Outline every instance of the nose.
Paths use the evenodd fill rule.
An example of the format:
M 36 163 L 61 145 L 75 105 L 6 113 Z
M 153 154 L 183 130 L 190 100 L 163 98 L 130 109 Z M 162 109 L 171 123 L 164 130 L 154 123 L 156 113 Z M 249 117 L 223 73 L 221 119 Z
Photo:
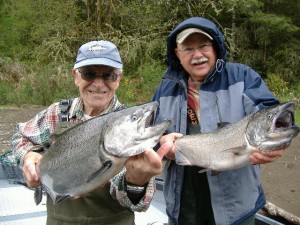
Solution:
M 93 80 L 93 84 L 102 86 L 106 84 L 103 79 L 99 76 L 98 76 Z

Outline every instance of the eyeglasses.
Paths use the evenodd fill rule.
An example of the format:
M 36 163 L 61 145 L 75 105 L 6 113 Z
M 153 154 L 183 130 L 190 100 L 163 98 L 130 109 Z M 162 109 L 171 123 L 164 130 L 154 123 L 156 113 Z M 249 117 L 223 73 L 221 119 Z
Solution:
M 81 75 L 81 78 L 87 81 L 91 81 L 97 79 L 95 78 L 100 78 L 104 81 L 108 83 L 112 83 L 116 81 L 119 75 L 113 72 L 96 73 L 98 72 L 91 70 L 84 71 L 78 70 Z
M 182 51 L 184 55 L 190 55 L 194 54 L 194 53 L 196 49 L 202 53 L 204 53 L 210 51 L 212 46 L 212 43 L 207 43 L 205 44 L 199 45 L 199 46 L 195 48 L 189 47 L 182 49 L 177 48 L 177 50 L 181 51 L 181 53 Z

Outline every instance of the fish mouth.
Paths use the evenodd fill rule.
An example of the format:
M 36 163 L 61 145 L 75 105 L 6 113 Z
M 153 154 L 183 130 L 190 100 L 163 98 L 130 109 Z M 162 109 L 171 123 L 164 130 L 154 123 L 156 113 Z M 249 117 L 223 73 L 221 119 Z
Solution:
M 154 105 L 149 111 L 144 113 L 144 117 L 141 120 L 139 124 L 139 128 L 138 129 L 141 134 L 145 134 L 147 130 L 151 130 L 149 129 L 154 128 L 155 124 L 154 123 L 158 107 L 158 105 Z M 140 135 L 139 138 L 140 140 L 143 139 L 144 135 Z M 146 135 L 145 139 L 150 137 Z
M 291 144 L 292 139 L 299 133 L 300 129 L 300 127 L 296 126 L 295 127 L 295 122 L 294 113 L 295 107 L 293 103 L 289 102 L 279 107 L 277 114 L 274 117 L 272 123 L 271 129 L 270 130 L 271 132 L 267 134 L 267 139 L 268 137 L 270 141 L 272 140 L 276 140 L 276 146 L 277 149 L 281 148 L 283 149 L 287 147 Z
M 139 123 L 139 127 L 138 130 L 140 134 L 139 136 L 134 139 L 137 140 L 141 141 L 147 139 L 151 139 L 155 137 L 159 138 L 170 125 L 171 124 L 171 120 L 170 119 L 160 122 L 162 123 L 156 124 L 155 125 L 155 120 L 157 113 L 159 105 L 158 102 L 156 105 L 151 108 L 148 112 L 145 112 L 143 117 Z
M 157 105 L 153 107 L 151 111 L 150 111 L 148 116 L 147 117 L 145 121 L 145 128 L 148 128 L 153 126 L 154 124 L 154 120 L 157 112 L 158 106 L 159 105 Z
M 159 102 L 152 102 L 122 110 L 111 119 L 103 136 L 103 149 L 110 155 L 117 157 L 127 158 L 131 156 L 139 154 L 150 148 L 153 148 L 158 142 L 160 138 L 171 123 L 169 122 L 163 122 L 159 124 L 155 124 L 156 117 L 159 105 Z
M 290 102 L 283 105 L 279 108 L 277 113 L 274 117 L 271 128 L 271 131 L 276 133 L 277 132 L 283 132 L 289 130 L 293 128 L 295 124 L 294 112 L 295 108 L 293 103 Z

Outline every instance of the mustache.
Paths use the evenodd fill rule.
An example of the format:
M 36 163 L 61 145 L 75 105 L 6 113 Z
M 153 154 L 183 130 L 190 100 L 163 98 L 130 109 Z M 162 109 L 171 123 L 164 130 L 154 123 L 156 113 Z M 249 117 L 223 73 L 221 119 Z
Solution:
M 206 62 L 208 61 L 208 58 L 204 57 L 203 57 L 196 59 L 192 59 L 191 65 L 192 64 L 194 64 Z

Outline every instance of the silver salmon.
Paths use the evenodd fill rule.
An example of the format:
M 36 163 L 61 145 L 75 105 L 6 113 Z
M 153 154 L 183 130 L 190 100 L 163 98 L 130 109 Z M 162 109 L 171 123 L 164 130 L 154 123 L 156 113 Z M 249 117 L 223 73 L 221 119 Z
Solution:
M 201 172 L 211 170 L 217 172 L 233 169 L 240 168 L 249 164 L 249 155 L 254 151 L 272 151 L 287 148 L 291 143 L 293 138 L 296 137 L 300 130 L 299 126 L 295 126 L 294 117 L 295 106 L 293 102 L 289 102 L 276 106 L 272 106 L 258 111 L 247 116 L 235 124 L 229 124 L 213 132 L 190 135 L 183 136 L 175 141 L 176 149 L 175 156 L 177 165 L 192 165 L 204 168 Z
M 69 198 L 82 195 L 95 189 L 103 185 L 123 169 L 124 165 L 129 157 L 142 153 L 148 148 L 154 147 L 159 141 L 159 139 L 171 124 L 171 120 L 167 120 L 154 126 L 150 126 L 158 105 L 157 101 L 141 105 L 132 107 L 93 118 L 82 123 L 76 125 L 61 133 L 42 157 L 39 168 L 37 170 L 43 189 L 49 194 L 55 204 Z M 40 192 L 41 189 L 37 189 L 35 196 L 35 201 L 38 205 L 42 199 Z

